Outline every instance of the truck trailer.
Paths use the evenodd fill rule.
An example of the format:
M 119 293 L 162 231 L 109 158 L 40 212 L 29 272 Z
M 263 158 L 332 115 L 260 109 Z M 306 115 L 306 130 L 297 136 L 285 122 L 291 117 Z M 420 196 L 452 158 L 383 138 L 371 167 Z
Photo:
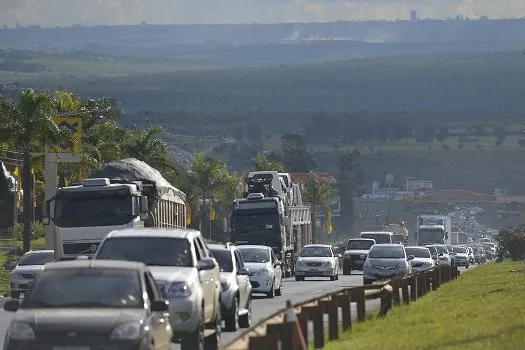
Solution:
M 46 202 L 46 214 L 43 221 L 45 225 L 53 221 L 53 232 L 55 256 L 59 260 L 74 259 L 80 255 L 93 256 L 102 240 L 109 232 L 118 229 L 148 227 L 186 227 L 186 213 L 185 194 L 167 182 L 158 171 L 147 164 L 134 158 L 130 158 L 108 163 L 96 170 L 80 184 L 59 188 L 53 197 Z
M 271 247 L 282 263 L 283 272 L 285 276 L 293 276 L 296 256 L 303 246 L 312 242 L 312 226 L 309 206 L 303 205 L 301 195 L 298 186 L 281 186 L 281 191 L 276 191 L 272 185 L 281 185 L 284 173 L 270 172 L 250 173 L 246 180 L 244 199 L 234 199 L 231 220 L 231 241 L 237 245 L 263 245 Z M 291 201 L 287 200 L 287 188 L 293 188 L 295 200 Z
M 417 245 L 424 246 L 424 245 L 437 244 L 451 245 L 451 217 L 447 215 L 421 215 L 417 217 L 417 229 L 415 234 Z

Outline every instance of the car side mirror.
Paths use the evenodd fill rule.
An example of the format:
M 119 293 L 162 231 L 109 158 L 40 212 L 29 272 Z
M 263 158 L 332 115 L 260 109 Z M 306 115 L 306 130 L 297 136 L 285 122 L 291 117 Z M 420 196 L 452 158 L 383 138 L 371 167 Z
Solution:
M 47 226 L 48 225 L 50 224 L 50 218 L 48 217 L 43 217 L 42 220 L 42 224 Z
M 281 262 L 278 260 L 277 259 L 274 263 L 274 267 L 281 266 Z
M 4 266 L 6 270 L 12 270 L 16 267 L 17 263 L 16 261 L 11 261 L 13 262 L 10 262 L 6 264 L 4 265 L 6 266 Z
M 151 303 L 150 308 L 152 312 L 163 312 L 168 311 L 169 305 L 169 301 L 167 300 L 156 300 Z
M 13 299 L 6 301 L 4 304 L 4 310 L 10 312 L 15 312 L 19 309 L 20 305 L 19 300 L 15 299 Z
M 415 257 L 414 255 L 410 255 L 407 257 L 407 261 L 413 260 Z
M 248 269 L 246 268 L 242 268 L 237 271 L 237 275 L 248 275 L 249 273 Z
M 200 260 L 197 265 L 197 270 L 199 271 L 212 270 L 216 267 L 216 263 L 214 258 L 204 258 Z

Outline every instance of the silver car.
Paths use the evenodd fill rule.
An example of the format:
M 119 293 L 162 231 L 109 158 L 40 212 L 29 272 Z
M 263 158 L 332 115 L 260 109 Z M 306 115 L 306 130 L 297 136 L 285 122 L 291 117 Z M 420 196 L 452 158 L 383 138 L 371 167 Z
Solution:
M 434 260 L 431 255 L 430 249 L 426 247 L 418 246 L 409 246 L 404 248 L 408 256 L 414 256 L 414 259 L 410 260 L 411 266 L 413 271 L 421 271 L 428 270 L 434 268 L 436 264 Z
M 33 282 L 35 277 L 39 274 L 45 264 L 49 262 L 55 261 L 55 255 L 53 250 L 33 250 L 35 251 L 30 251 L 24 254 L 10 273 L 10 290 L 11 298 L 16 299 L 20 298 L 20 294 L 25 294 Z
M 270 298 L 282 295 L 283 273 L 281 267 L 281 263 L 276 257 L 271 247 L 256 245 L 242 245 L 237 247 L 240 251 L 244 261 L 245 265 L 248 269 L 249 273 L 250 282 L 252 286 L 252 293 L 264 293 Z
M 333 252 L 332 246 L 320 244 L 314 244 L 310 245 L 305 245 L 301 251 L 295 267 L 295 277 L 296 281 L 303 281 L 307 277 L 330 277 L 330 281 L 338 280 L 339 272 L 339 258 Z
M 209 244 L 208 247 L 213 257 L 218 261 L 220 268 L 221 290 L 221 314 L 224 321 L 226 330 L 231 331 L 236 331 L 238 327 L 245 328 L 250 327 L 251 321 L 251 309 L 252 289 L 249 277 L 248 269 L 244 266 L 244 262 L 240 252 L 234 245 L 227 245 Z
M 376 281 L 398 277 L 406 276 L 412 272 L 410 261 L 414 259 L 414 256 L 407 256 L 404 245 L 398 244 L 376 244 L 370 248 L 369 254 L 363 266 L 363 284 L 370 284 Z

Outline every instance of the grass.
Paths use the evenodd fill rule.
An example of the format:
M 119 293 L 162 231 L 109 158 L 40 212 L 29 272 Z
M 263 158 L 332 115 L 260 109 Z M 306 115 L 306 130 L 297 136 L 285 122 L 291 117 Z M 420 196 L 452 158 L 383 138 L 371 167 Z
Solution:
M 523 296 L 525 292 L 525 271 L 516 273 L 509 270 L 524 268 L 523 263 L 505 262 L 501 263 L 491 263 L 476 269 L 460 277 L 457 281 L 444 285 L 437 291 L 429 294 L 420 300 L 408 306 L 395 308 L 386 318 L 364 323 L 354 324 L 352 331 L 343 334 L 339 341 L 330 343 L 324 348 L 329 350 L 358 349 L 476 349 L 521 349 L 525 340 L 525 300 Z
M 4 264 L 12 257 L 7 253 L 10 251 L 0 251 L 0 294 L 4 296 L 8 296 L 10 291 L 9 282 L 9 275 L 10 271 L 4 268 Z M 41 238 L 31 242 L 31 249 L 45 249 L 45 238 Z M 12 246 L 12 239 L 8 239 L 2 238 L 0 241 L 0 246 Z M 22 242 L 18 240 L 17 245 L 22 247 Z

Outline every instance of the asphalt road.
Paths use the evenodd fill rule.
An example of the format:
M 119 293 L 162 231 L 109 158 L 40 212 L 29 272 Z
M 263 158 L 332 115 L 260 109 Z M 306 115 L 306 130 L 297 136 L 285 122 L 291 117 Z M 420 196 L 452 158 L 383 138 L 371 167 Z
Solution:
M 347 276 L 340 274 L 338 281 L 330 281 L 325 278 L 313 278 L 300 282 L 296 282 L 294 278 L 285 278 L 283 286 L 283 295 L 272 299 L 267 298 L 263 295 L 255 294 L 252 303 L 252 325 L 254 325 L 264 318 L 285 307 L 286 300 L 290 299 L 294 304 L 320 295 L 338 290 L 347 287 L 352 287 L 362 285 L 362 274 L 354 274 Z M 0 309 L 0 347 L 2 347 L 5 334 L 11 320 L 13 314 Z M 222 345 L 224 345 L 246 330 L 241 328 L 238 332 L 222 332 Z M 376 311 L 380 305 L 378 300 L 367 301 L 366 307 L 367 312 Z M 352 305 L 352 318 L 355 318 L 356 314 L 355 305 Z M 173 350 L 180 349 L 179 345 L 174 345 Z M 465 272 L 465 268 L 460 268 L 461 273 Z M 0 305 L 6 300 L 0 300 Z

